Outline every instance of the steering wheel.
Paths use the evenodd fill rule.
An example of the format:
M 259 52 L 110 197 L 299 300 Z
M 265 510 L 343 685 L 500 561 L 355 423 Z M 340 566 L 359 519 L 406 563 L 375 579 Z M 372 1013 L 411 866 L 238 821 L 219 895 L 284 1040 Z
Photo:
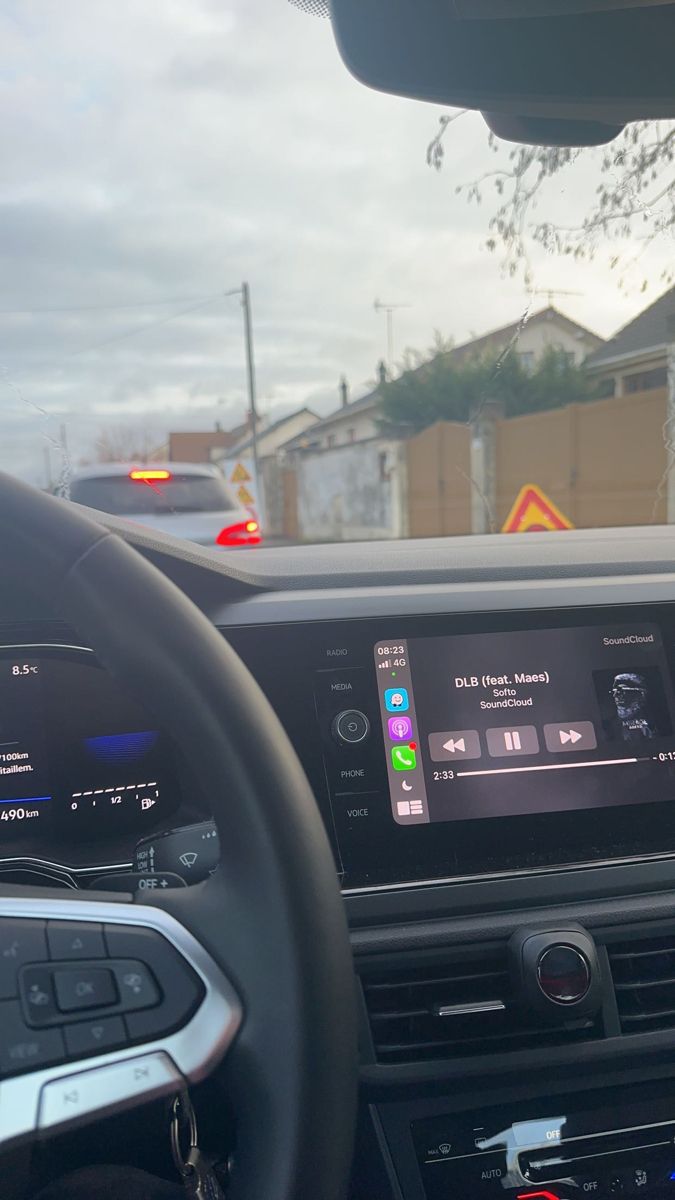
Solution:
M 0 1147 L 161 1095 L 200 1080 L 217 1068 L 236 1118 L 236 1143 L 229 1195 L 235 1200 L 336 1200 L 344 1194 L 350 1167 L 355 1116 L 357 1065 L 354 978 L 345 917 L 331 852 L 310 786 L 274 711 L 237 655 L 185 595 L 134 550 L 76 508 L 0 474 L 0 540 L 4 579 L 14 577 L 38 595 L 47 595 L 110 672 L 143 703 L 182 750 L 212 807 L 221 845 L 221 867 L 203 883 L 153 894 L 153 904 L 136 904 L 118 894 L 88 893 L 86 900 L 14 886 L 0 886 Z M 116 980 L 126 1043 L 104 1053 L 82 1045 L 83 1033 L 73 1035 L 63 997 L 73 985 L 73 961 L 83 950 L 89 966 Z M 31 1017 L 25 991 L 39 986 L 50 1001 Z M 138 989 L 121 994 L 134 975 Z

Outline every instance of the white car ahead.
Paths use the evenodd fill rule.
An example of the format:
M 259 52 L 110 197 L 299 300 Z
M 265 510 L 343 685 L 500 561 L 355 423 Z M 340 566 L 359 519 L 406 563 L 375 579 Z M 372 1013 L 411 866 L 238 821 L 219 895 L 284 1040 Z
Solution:
M 74 473 L 70 488 L 70 499 L 80 504 L 128 519 L 204 546 L 237 547 L 259 545 L 262 539 L 259 523 L 252 513 L 236 504 L 228 489 L 225 478 L 214 465 L 170 462 L 141 465 L 132 463 L 114 463 L 83 469 Z

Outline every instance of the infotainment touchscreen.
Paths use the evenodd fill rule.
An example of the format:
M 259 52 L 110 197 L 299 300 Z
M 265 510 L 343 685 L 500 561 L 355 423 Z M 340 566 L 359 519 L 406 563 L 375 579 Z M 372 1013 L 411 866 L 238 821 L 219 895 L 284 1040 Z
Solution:
M 392 815 L 398 825 L 475 821 L 533 814 L 570 812 L 675 800 L 675 699 L 659 627 L 647 623 L 408 638 L 378 642 L 373 649 Z

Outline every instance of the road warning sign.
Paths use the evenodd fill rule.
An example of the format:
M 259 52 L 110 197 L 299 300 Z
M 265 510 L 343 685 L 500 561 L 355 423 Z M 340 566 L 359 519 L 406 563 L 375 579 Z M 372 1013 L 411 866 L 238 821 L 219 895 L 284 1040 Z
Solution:
M 237 497 L 242 505 L 246 507 L 253 505 L 255 502 L 254 498 L 250 491 L 242 484 L 237 491 Z
M 251 476 L 242 462 L 237 462 L 230 476 L 230 481 L 233 483 L 246 483 L 251 481 Z
M 220 463 L 230 489 L 241 507 L 247 510 L 251 518 L 261 523 L 260 511 L 259 492 L 254 465 L 250 460 L 232 459 Z
M 529 484 L 521 488 L 502 528 L 502 532 L 507 533 L 573 529 L 573 524 L 556 506 L 537 485 Z

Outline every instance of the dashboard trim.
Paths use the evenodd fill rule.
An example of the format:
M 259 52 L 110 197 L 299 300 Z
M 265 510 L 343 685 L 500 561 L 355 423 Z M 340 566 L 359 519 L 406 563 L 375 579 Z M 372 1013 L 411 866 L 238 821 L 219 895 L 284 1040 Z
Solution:
M 0 858 L 0 874 L 13 870 L 25 870 L 44 877 L 51 875 L 60 879 L 67 878 L 69 885 L 77 890 L 77 877 L 108 875 L 133 870 L 133 862 L 109 863 L 97 865 L 78 867 L 39 858 L 28 855 L 19 855 Z
M 554 876 L 569 872 L 639 865 L 653 862 L 657 863 L 675 861 L 675 852 L 669 853 L 656 852 L 652 854 L 601 860 L 582 861 L 566 864 L 529 868 L 500 872 L 469 874 L 403 882 L 342 889 L 342 895 L 355 897 L 392 892 L 406 892 L 451 885 L 499 882 L 535 876 Z
M 54 649 L 79 652 L 95 655 L 95 651 L 90 647 L 59 642 L 36 642 L 0 643 L 0 651 L 19 649 Z

